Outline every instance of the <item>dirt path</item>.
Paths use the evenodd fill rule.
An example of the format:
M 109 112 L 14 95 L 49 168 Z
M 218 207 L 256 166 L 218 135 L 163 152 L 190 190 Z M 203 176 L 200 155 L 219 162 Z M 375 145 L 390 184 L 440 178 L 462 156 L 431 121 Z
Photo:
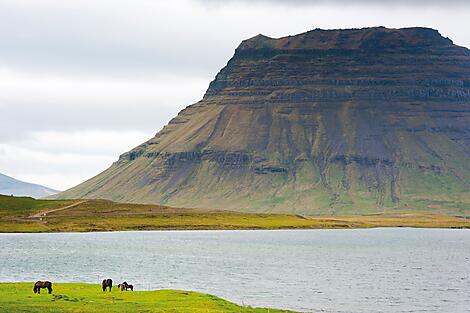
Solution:
M 28 218 L 39 218 L 47 216 L 47 214 L 54 212 L 60 211 L 72 208 L 84 203 L 88 201 L 89 200 L 84 200 L 80 201 L 64 207 L 39 212 L 35 214 L 29 216 Z

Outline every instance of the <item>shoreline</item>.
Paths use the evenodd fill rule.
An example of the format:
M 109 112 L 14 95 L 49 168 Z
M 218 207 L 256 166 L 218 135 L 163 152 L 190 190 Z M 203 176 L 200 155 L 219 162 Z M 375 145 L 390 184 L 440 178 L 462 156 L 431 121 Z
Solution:
M 0 196 L 0 233 L 44 233 L 134 231 L 174 231 L 197 230 L 269 230 L 336 229 L 363 229 L 383 227 L 444 228 L 451 228 L 461 229 L 470 228 L 470 221 L 467 210 L 461 210 L 453 212 L 439 212 L 435 213 L 422 210 L 414 210 L 401 211 L 397 209 L 389 209 L 381 212 L 369 211 L 359 213 L 347 211 L 330 214 L 307 215 L 296 213 L 248 213 L 211 209 L 199 209 L 167 207 L 158 205 L 151 205 L 120 203 L 104 200 L 38 200 L 31 198 L 24 198 Z
M 41 312 L 101 312 L 105 306 L 107 312 L 158 312 L 165 313 L 175 312 L 188 313 L 192 312 L 217 313 L 236 313 L 240 312 L 253 313 L 296 313 L 294 311 L 270 308 L 256 308 L 237 304 L 213 295 L 192 291 L 169 289 L 122 291 L 118 290 L 117 286 L 119 282 L 115 281 L 111 292 L 103 292 L 101 284 L 56 282 L 52 282 L 52 293 L 48 294 L 46 289 L 42 289 L 41 294 L 33 294 L 33 288 L 34 282 L 0 282 L 2 293 L 0 300 L 0 312 L 24 312 L 28 311 Z
M 470 230 L 470 225 L 459 227 L 425 227 L 403 226 L 382 226 L 360 227 L 356 227 L 346 228 L 342 227 L 316 228 L 287 228 L 263 229 L 257 228 L 249 229 L 251 228 L 229 229 L 147 229 L 143 230 L 133 229 L 118 230 L 82 231 L 53 231 L 31 232 L 2 232 L 0 229 L 0 235 L 43 234 L 83 234 L 92 233 L 97 234 L 101 233 L 104 234 L 115 233 L 152 232 L 253 232 L 260 231 L 258 232 L 297 231 L 335 231 L 342 230 L 346 231 L 351 230 L 369 230 L 392 229 L 413 229 L 417 230 L 422 229 L 426 229 L 430 230 L 434 229 L 457 230 Z
M 429 228 L 452 229 L 470 229 L 470 219 L 423 212 L 404 212 L 392 214 L 388 213 L 365 215 L 328 216 L 303 216 L 284 214 L 263 214 L 228 212 L 195 212 L 173 213 L 156 213 L 151 215 L 101 214 L 70 215 L 67 211 L 60 214 L 53 214 L 40 219 L 33 219 L 15 216 L 0 218 L 0 233 L 77 233 L 100 232 L 131 231 L 216 231 L 293 230 L 352 229 L 390 228 Z

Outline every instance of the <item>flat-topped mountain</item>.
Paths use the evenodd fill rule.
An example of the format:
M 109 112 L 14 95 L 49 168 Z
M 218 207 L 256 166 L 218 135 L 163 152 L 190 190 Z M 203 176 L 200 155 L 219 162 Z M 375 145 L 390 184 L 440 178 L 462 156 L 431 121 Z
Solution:
M 61 194 L 61 198 L 103 198 L 112 200 L 146 203 L 161 203 L 175 206 L 224 208 L 244 211 L 316 213 L 357 213 L 393 210 L 431 210 L 456 213 L 470 207 L 470 50 L 457 46 L 433 29 L 421 28 L 392 29 L 374 28 L 339 30 L 313 30 L 302 34 L 275 39 L 260 35 L 242 42 L 233 56 L 212 82 L 202 100 L 184 109 L 150 140 L 122 155 L 110 168 L 93 178 Z

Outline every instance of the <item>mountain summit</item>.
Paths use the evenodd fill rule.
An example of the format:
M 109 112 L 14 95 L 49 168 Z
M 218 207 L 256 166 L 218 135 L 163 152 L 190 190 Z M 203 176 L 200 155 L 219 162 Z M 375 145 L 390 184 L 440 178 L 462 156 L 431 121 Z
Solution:
M 313 30 L 302 34 L 275 39 L 260 35 L 242 42 L 233 56 L 212 82 L 202 100 L 184 109 L 150 140 L 122 155 L 111 167 L 95 177 L 59 195 L 63 198 L 104 198 L 119 201 L 162 203 L 176 206 L 221 208 L 261 212 L 293 212 L 309 214 L 342 214 L 393 210 L 414 210 L 423 209 L 454 213 L 470 206 L 470 51 L 441 36 L 436 30 L 425 28 L 390 29 L 378 27 L 373 28 L 338 30 Z
M 11 177 L 0 173 L 0 194 L 6 195 L 21 196 L 25 196 L 37 198 L 40 198 L 48 196 L 59 193 L 59 191 L 40 185 L 24 182 Z

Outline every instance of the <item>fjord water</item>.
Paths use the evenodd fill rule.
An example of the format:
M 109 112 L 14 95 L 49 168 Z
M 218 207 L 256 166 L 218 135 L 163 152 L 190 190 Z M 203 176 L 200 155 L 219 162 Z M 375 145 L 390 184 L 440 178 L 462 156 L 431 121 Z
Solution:
M 82 282 L 97 283 L 105 277 L 112 277 L 116 283 L 125 280 L 135 285 L 137 290 L 164 288 L 195 290 L 216 295 L 241 304 L 316 312 L 470 312 L 470 230 L 384 228 L 384 229 L 268 231 L 162 231 L 95 233 L 13 234 L 0 234 L 0 281 L 31 281 L 47 279 L 57 282 Z

